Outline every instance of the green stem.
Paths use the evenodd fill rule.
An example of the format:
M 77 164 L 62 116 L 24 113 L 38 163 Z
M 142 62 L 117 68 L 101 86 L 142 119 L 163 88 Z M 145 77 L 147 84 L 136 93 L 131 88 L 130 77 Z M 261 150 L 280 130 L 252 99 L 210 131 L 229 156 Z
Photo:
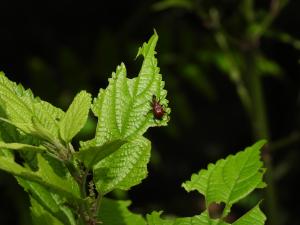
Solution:
M 215 38 L 217 43 L 220 48 L 226 55 L 227 59 L 230 64 L 229 69 L 230 67 L 229 76 L 231 80 L 235 85 L 238 95 L 243 106 L 247 113 L 250 114 L 251 106 L 251 100 L 249 94 L 249 93 L 242 78 L 241 72 L 236 60 L 231 51 L 228 44 L 227 35 L 220 27 L 217 32 L 215 34 Z
M 255 139 L 265 139 L 270 140 L 270 135 L 268 125 L 265 103 L 264 99 L 262 83 L 261 76 L 255 70 L 255 57 L 259 54 L 256 49 L 252 49 L 247 53 L 246 68 L 246 78 L 248 86 L 248 89 L 250 93 L 252 106 L 251 107 L 251 118 L 253 133 Z M 273 172 L 272 163 L 272 157 L 269 150 L 268 145 L 264 150 L 264 157 L 263 157 L 267 170 L 265 178 L 267 184 L 266 193 L 266 207 L 268 219 L 268 223 L 271 225 L 279 225 L 278 208 L 275 187 Z

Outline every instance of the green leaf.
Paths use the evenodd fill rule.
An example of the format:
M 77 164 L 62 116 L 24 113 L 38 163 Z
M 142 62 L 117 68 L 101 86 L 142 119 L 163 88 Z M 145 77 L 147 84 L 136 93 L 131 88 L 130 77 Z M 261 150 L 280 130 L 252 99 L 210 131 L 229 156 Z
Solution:
M 33 222 L 34 225 L 42 225 L 40 224 L 47 225 L 65 225 L 57 219 L 44 209 L 37 201 L 32 198 L 30 199 L 31 205 L 31 214 Z
M 147 174 L 147 164 L 149 160 L 150 142 L 141 136 L 144 134 L 149 127 L 167 125 L 170 111 L 166 97 L 167 92 L 164 89 L 164 82 L 157 66 L 157 62 L 155 48 L 158 38 L 155 32 L 147 44 L 145 42 L 138 52 L 137 56 L 141 55 L 145 58 L 138 76 L 132 79 L 126 78 L 126 69 L 124 64 L 119 65 L 116 71 L 109 80 L 109 86 L 105 89 L 100 89 L 99 95 L 94 101 L 92 107 L 92 111 L 98 118 L 95 139 L 82 144 L 83 147 L 92 143 L 96 146 L 100 146 L 108 142 L 119 139 L 128 141 L 128 143 L 124 144 L 119 150 L 113 153 L 94 167 L 95 180 L 97 190 L 104 194 L 116 188 L 126 190 L 139 183 L 144 179 Z M 153 114 L 151 105 L 153 94 L 157 97 L 164 109 L 165 113 L 164 117 L 160 120 L 156 120 Z
M 197 216 L 184 218 L 170 219 L 163 219 L 160 217 L 161 213 L 155 212 L 147 216 L 148 225 L 230 225 L 223 220 L 228 214 L 232 205 L 250 193 L 256 188 L 261 188 L 265 186 L 262 177 L 264 173 L 260 159 L 260 151 L 265 143 L 265 140 L 258 142 L 233 156 L 232 155 L 224 159 L 220 160 L 215 164 L 210 164 L 207 170 L 202 170 L 197 174 L 193 174 L 191 181 L 184 182 L 183 187 L 188 191 L 197 190 L 205 196 L 207 208 L 211 202 L 224 202 L 226 205 L 221 218 L 217 219 L 210 218 L 207 210 Z M 258 204 L 232 224 L 233 225 L 263 225 L 266 219 Z
M 54 169 L 53 166 L 59 167 L 58 162 L 52 161 L 47 160 L 39 154 L 37 156 L 38 162 L 38 166 L 39 170 L 36 172 L 34 172 L 29 169 L 23 167 L 15 162 L 13 158 L 8 157 L 0 155 L 0 169 L 8 172 L 16 176 L 23 178 L 23 179 L 36 182 L 46 187 L 50 188 L 54 191 L 72 199 L 80 199 L 80 193 L 79 188 L 77 184 L 73 179 L 70 174 L 66 172 L 66 169 L 61 166 L 57 169 Z M 60 170 L 60 174 L 55 174 Z M 49 164 L 51 161 L 52 165 Z
M 91 95 L 85 91 L 82 91 L 78 94 L 77 94 L 67 111 L 63 118 L 62 119 L 59 124 L 60 135 L 63 140 L 67 143 L 71 141 L 74 136 L 83 128 L 87 120 L 89 111 L 91 104 Z
M 22 85 L 18 85 L 5 77 L 4 73 L 0 72 L 0 100 L 1 108 L 5 111 L 5 116 L 9 122 L 23 131 L 29 134 L 35 135 L 39 132 L 32 133 L 34 127 L 32 123 L 33 118 L 35 118 L 37 122 L 53 136 L 58 138 L 58 125 L 57 121 L 61 119 L 64 114 L 64 112 L 48 103 L 34 97 L 30 89 L 25 90 Z
M 255 58 L 255 64 L 259 73 L 259 74 L 264 75 L 270 75 L 276 77 L 282 77 L 282 70 L 278 64 L 270 59 L 267 58 L 262 55 L 257 55 Z
M 65 225 L 76 225 L 75 219 L 74 216 L 69 208 L 64 205 L 66 201 L 65 199 L 52 192 L 41 185 L 37 183 L 24 180 L 25 179 L 17 178 L 19 184 L 30 194 L 31 198 L 38 202 L 39 205 L 45 210 L 53 216 L 59 220 Z
M 250 225 L 248 224 L 255 225 L 264 225 L 266 220 L 266 217 L 260 209 L 259 206 L 259 204 L 257 204 L 254 208 L 249 211 L 244 215 L 234 222 L 232 225 Z
M 67 195 L 71 197 L 79 199 L 80 195 L 80 191 L 78 186 L 76 182 L 71 175 L 60 161 L 55 160 L 54 158 L 48 157 L 47 158 L 47 159 L 43 157 L 40 154 L 37 156 L 38 160 L 38 165 L 39 169 L 37 173 L 43 180 L 46 184 L 48 183 L 56 187 Z
M 148 225 L 229 225 L 231 224 L 227 223 L 220 219 L 211 219 L 208 214 L 206 210 L 205 212 L 204 212 L 200 215 L 196 215 L 198 216 L 191 217 L 172 219 L 162 219 L 161 216 L 161 212 L 153 212 L 149 215 L 148 213 L 147 218 Z M 230 225 L 264 225 L 266 218 L 259 208 L 258 204 L 257 206 L 256 206 L 252 209 L 233 223 Z
M 92 110 L 99 120 L 96 131 L 96 141 L 98 146 L 108 141 L 119 139 L 133 139 L 133 138 L 144 134 L 147 129 L 152 126 L 166 125 L 169 119 L 168 115 L 170 111 L 166 97 L 167 92 L 164 89 L 164 82 L 157 66 L 157 60 L 155 57 L 155 48 L 158 38 L 156 32 L 150 39 L 148 43 L 144 43 L 143 47 L 139 48 L 137 56 L 143 55 L 144 60 L 140 71 L 138 77 L 129 80 L 126 76 L 126 69 L 124 64 L 119 65 L 116 71 L 109 80 L 109 85 L 105 90 L 100 88 L 99 96 L 93 101 Z M 155 120 L 152 111 L 151 103 L 153 94 L 160 100 L 160 102 L 166 112 L 162 120 Z
M 119 201 L 106 198 L 105 197 L 102 201 L 101 206 L 99 210 L 100 214 L 99 213 L 99 218 L 103 225 L 146 225 L 146 223 L 142 216 L 140 215 L 135 214 L 129 211 L 127 208 L 130 204 L 130 201 Z
M 160 218 L 162 212 L 153 212 L 149 215 L 148 213 L 147 217 L 147 221 L 149 225 L 229 225 L 229 224 L 225 222 L 218 219 L 213 219 L 209 218 L 207 211 L 206 211 L 199 215 L 193 217 L 189 217 L 173 219 L 164 219 Z
M 191 180 L 184 183 L 183 186 L 187 191 L 197 190 L 205 196 L 206 202 L 206 207 L 207 207 L 214 202 L 218 203 L 223 202 L 227 205 L 224 210 L 226 216 L 233 204 L 243 198 L 250 193 L 256 188 L 261 188 L 265 185 L 262 179 L 265 170 L 262 168 L 263 164 L 260 160 L 260 149 L 267 142 L 263 140 L 258 142 L 233 156 L 229 156 L 225 159 L 221 159 L 215 164 L 209 164 L 207 170 L 202 170 L 197 174 L 192 175 Z
M 126 143 L 126 141 L 120 140 L 116 140 L 114 141 L 108 142 L 103 145 L 99 146 L 92 145 L 88 147 L 85 148 L 87 149 L 80 149 L 80 151 L 75 153 L 75 157 L 76 157 L 81 160 L 88 169 L 92 168 L 93 166 L 119 149 L 122 145 Z
M 181 8 L 185 9 L 190 10 L 193 8 L 193 2 L 190 0 L 162 0 L 159 2 L 154 4 L 153 7 L 154 9 L 159 11 L 164 10 L 171 8 Z
M 139 137 L 121 146 L 121 148 L 103 160 L 95 166 L 94 171 L 94 178 L 96 187 L 98 192 L 105 194 L 117 188 L 123 190 L 128 190 L 133 186 L 139 184 L 147 175 L 147 164 L 150 158 L 151 142 L 143 137 Z
M 148 225 L 174 225 L 174 220 L 171 220 L 163 219 L 160 217 L 162 213 L 162 211 L 158 212 L 155 211 L 150 214 L 147 214 L 146 218 L 147 218 Z
M 47 149 L 42 146 L 35 146 L 26 144 L 18 143 L 7 143 L 0 141 L 0 148 L 15 150 L 19 150 L 30 151 L 39 152 L 44 151 Z
M 16 128 L 10 124 L 1 121 L 1 117 L 4 116 L 0 113 L 0 140 L 1 140 L 5 142 L 15 142 L 19 141 L 19 137 L 20 135 Z M 0 107 L 0 111 L 1 111 L 1 105 Z

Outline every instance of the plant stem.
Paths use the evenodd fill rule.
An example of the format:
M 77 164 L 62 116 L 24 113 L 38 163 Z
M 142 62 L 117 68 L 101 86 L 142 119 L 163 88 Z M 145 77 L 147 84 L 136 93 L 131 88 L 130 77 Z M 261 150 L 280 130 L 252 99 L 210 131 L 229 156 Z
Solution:
M 235 59 L 230 50 L 227 38 L 227 36 L 221 28 L 219 28 L 217 32 L 215 34 L 215 39 L 217 43 L 220 48 L 226 55 L 227 59 L 230 64 L 229 68 L 230 66 L 229 76 L 231 80 L 235 85 L 238 95 L 243 106 L 247 113 L 250 114 L 251 106 L 251 100 L 249 94 L 249 93 L 242 78 L 241 72 L 239 67 L 237 64 Z
M 248 87 L 250 94 L 252 102 L 251 111 L 251 118 L 253 133 L 255 139 L 265 139 L 270 140 L 270 137 L 266 112 L 265 102 L 264 100 L 262 84 L 261 76 L 255 70 L 255 57 L 259 54 L 255 48 L 250 50 L 250 52 L 246 53 L 246 76 Z M 279 225 L 278 208 L 274 180 L 273 176 L 272 159 L 268 145 L 264 150 L 263 158 L 265 165 L 267 169 L 265 177 L 266 182 L 268 186 L 267 186 L 265 194 L 266 194 L 266 208 L 268 216 L 268 223 L 271 225 Z

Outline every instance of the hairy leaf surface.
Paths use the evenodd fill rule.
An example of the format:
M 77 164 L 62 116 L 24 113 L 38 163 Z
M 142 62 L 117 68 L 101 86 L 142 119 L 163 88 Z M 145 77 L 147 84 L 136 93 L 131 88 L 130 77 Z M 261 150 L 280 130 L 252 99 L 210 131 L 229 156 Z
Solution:
M 64 113 L 62 110 L 51 105 L 51 104 L 34 97 L 34 96 L 30 89 L 25 90 L 22 85 L 18 85 L 14 82 L 7 79 L 4 73 L 0 72 L 0 99 L 1 107 L 4 112 L 7 119 L 14 125 L 27 133 L 32 134 L 32 130 L 33 126 L 32 119 L 35 118 L 37 123 L 38 123 L 50 133 L 55 137 L 58 137 L 58 125 L 57 120 L 61 119 Z
M 129 143 L 124 144 L 120 149 L 101 161 L 94 167 L 95 181 L 97 190 L 102 193 L 107 193 L 112 190 L 117 188 L 127 190 L 131 187 L 141 182 L 147 174 L 147 165 L 150 155 L 150 142 L 144 138 L 142 136 L 149 127 L 154 126 L 162 126 L 168 123 L 170 110 L 166 98 L 167 91 L 163 89 L 164 85 L 157 63 L 155 48 L 158 38 L 156 32 L 150 39 L 148 43 L 144 43 L 138 52 L 138 56 L 141 54 L 144 58 L 141 69 L 137 77 L 131 79 L 127 78 L 126 69 L 124 64 L 119 65 L 116 71 L 109 80 L 109 86 L 105 89 L 100 89 L 99 96 L 93 101 L 92 110 L 98 118 L 98 122 L 95 139 L 82 144 L 83 150 L 86 145 L 91 146 L 100 146 L 107 142 L 115 140 L 125 140 Z M 164 109 L 165 114 L 162 120 L 156 120 L 153 114 L 151 105 L 153 95 L 155 95 Z
M 96 182 L 96 188 L 100 193 L 105 194 L 111 191 L 116 188 L 127 190 L 134 185 L 139 184 L 141 180 L 147 176 L 147 164 L 149 160 L 150 156 L 151 144 L 149 140 L 143 137 L 140 137 L 125 144 L 117 151 L 99 163 L 98 167 L 94 171 L 94 178 Z

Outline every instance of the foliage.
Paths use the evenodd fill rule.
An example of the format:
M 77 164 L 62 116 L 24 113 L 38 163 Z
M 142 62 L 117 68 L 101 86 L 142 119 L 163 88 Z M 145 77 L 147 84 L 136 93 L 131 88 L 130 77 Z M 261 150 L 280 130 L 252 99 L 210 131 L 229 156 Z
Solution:
M 0 114 L 1 118 L 0 143 L 0 168 L 14 175 L 19 183 L 28 193 L 30 197 L 32 218 L 34 224 L 61 225 L 87 224 L 92 225 L 100 223 L 111 225 L 175 224 L 227 224 L 224 219 L 230 211 L 232 205 L 250 193 L 256 188 L 264 187 L 262 163 L 259 158 L 260 152 L 264 142 L 259 142 L 234 156 L 218 161 L 215 165 L 210 164 L 207 170 L 202 170 L 183 185 L 187 191 L 196 190 L 205 196 L 207 209 L 212 202 L 220 203 L 224 202 L 226 206 L 220 219 L 211 219 L 208 209 L 200 215 L 190 218 L 179 218 L 174 221 L 165 221 L 160 218 L 160 213 L 149 214 L 146 219 L 128 210 L 129 201 L 120 201 L 107 198 L 107 194 L 117 189 L 128 190 L 142 181 L 147 175 L 147 166 L 150 156 L 151 142 L 143 136 L 149 127 L 164 126 L 168 124 L 170 111 L 166 97 L 167 92 L 164 88 L 164 82 L 158 68 L 155 49 L 158 37 L 155 32 L 151 39 L 139 49 L 137 56 L 143 56 L 144 60 L 138 76 L 131 79 L 127 78 L 125 65 L 122 63 L 113 74 L 106 89 L 100 89 L 98 96 L 92 102 L 91 95 L 85 91 L 78 93 L 66 112 L 34 96 L 30 90 L 9 80 L 2 72 L 0 76 Z M 90 109 L 98 119 L 95 137 L 90 140 L 81 142 L 78 150 L 73 140 L 87 122 Z M 233 224 L 237 225 L 248 224 L 264 224 L 265 217 L 257 205 Z M 152 99 L 155 94 L 165 113 L 161 119 L 155 119 L 152 109 Z
M 256 188 L 261 188 L 265 186 L 265 183 L 261 180 L 264 173 L 262 166 L 262 162 L 259 160 L 260 156 L 260 150 L 266 141 L 260 141 L 233 156 L 229 156 L 225 159 L 221 159 L 215 164 L 209 164 L 207 170 L 202 170 L 197 174 L 192 175 L 191 180 L 183 183 L 183 187 L 188 191 L 192 191 L 195 190 L 204 195 L 205 197 L 206 210 L 199 215 L 188 218 L 178 218 L 173 221 L 167 221 L 160 219 L 160 213 L 155 212 L 147 216 L 150 225 L 170 224 L 175 225 L 193 224 L 191 225 L 220 224 L 224 225 L 227 224 L 224 219 L 227 217 L 230 212 L 232 205 L 246 196 Z M 254 224 L 264 224 L 266 218 L 259 208 L 259 203 L 251 209 L 251 210 L 234 222 L 232 223 L 233 225 Z M 210 218 L 209 206 L 216 203 L 219 204 L 224 203 L 225 207 L 222 211 L 220 218 Z

